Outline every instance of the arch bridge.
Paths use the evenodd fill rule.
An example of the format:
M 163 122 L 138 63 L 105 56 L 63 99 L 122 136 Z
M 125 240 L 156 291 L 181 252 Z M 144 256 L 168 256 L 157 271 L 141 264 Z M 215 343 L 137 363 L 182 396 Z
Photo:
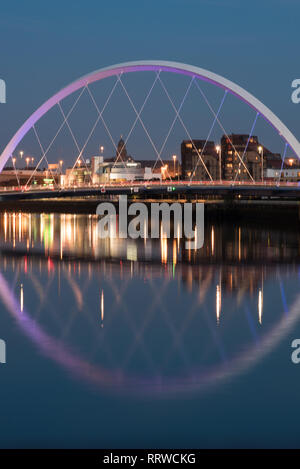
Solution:
M 36 172 L 42 163 L 48 163 L 47 157 L 50 147 L 61 130 L 64 126 L 68 127 L 78 150 L 78 154 L 72 169 L 74 169 L 80 159 L 84 161 L 83 155 L 87 142 L 80 148 L 73 133 L 68 120 L 83 92 L 87 92 L 95 107 L 98 115 L 96 123 L 91 132 L 89 139 L 95 129 L 98 121 L 102 121 L 116 149 L 116 145 L 105 122 L 102 114 L 114 91 L 119 82 L 131 104 L 136 116 L 134 124 L 140 122 L 150 141 L 156 155 L 154 166 L 159 162 L 163 162 L 161 156 L 162 151 L 176 120 L 181 123 L 189 140 L 193 141 L 180 115 L 182 105 L 192 85 L 197 86 L 214 116 L 214 121 L 206 140 L 204 148 L 209 138 L 214 124 L 217 123 L 223 128 L 218 116 L 227 93 L 234 95 L 253 109 L 256 113 L 254 122 L 243 154 L 237 153 L 239 160 L 239 166 L 245 168 L 249 175 L 249 181 L 243 183 L 237 179 L 237 174 L 233 181 L 214 181 L 204 161 L 203 152 L 195 148 L 198 158 L 191 177 L 189 181 L 166 181 L 160 184 L 149 181 L 145 190 L 145 184 L 132 181 L 126 184 L 106 184 L 100 189 L 90 182 L 85 188 L 81 187 L 73 188 L 72 194 L 76 191 L 85 195 L 99 191 L 117 193 L 146 191 L 154 193 L 168 192 L 170 184 L 182 193 L 195 192 L 220 194 L 234 192 L 242 195 L 248 193 L 250 189 L 255 195 L 279 196 L 283 194 L 294 197 L 298 192 L 298 183 L 282 184 L 278 181 L 271 184 L 254 181 L 244 161 L 245 153 L 257 119 L 260 115 L 273 127 L 285 143 L 284 160 L 287 148 L 291 149 L 298 159 L 300 159 L 300 143 L 287 127 L 270 109 L 254 96 L 243 88 L 229 80 L 217 74 L 196 66 L 174 62 L 154 60 L 128 62 L 100 69 L 86 75 L 69 84 L 46 101 L 28 118 L 11 139 L 0 156 L 0 173 L 11 157 L 19 186 L 2 190 L 1 198 L 11 197 L 26 198 L 29 190 L 36 197 L 70 196 L 70 190 L 63 188 L 58 185 L 51 190 L 40 187 L 34 190 L 30 185 Z M 158 149 L 154 143 L 141 117 L 143 107 L 148 99 L 156 82 L 161 84 L 176 115 L 162 148 Z M 18 177 L 18 171 L 15 166 L 14 153 L 22 140 L 32 129 L 41 148 L 42 155 L 40 160 L 29 177 L 26 184 L 21 184 Z M 155 73 L 155 80 L 140 110 L 136 108 L 122 80 L 124 74 L 142 71 L 150 71 Z M 44 148 L 37 132 L 36 123 L 49 111 L 57 105 L 64 119 L 48 148 Z M 191 80 L 185 96 L 180 106 L 176 107 L 160 76 L 163 71 L 188 76 Z M 90 88 L 91 84 L 109 77 L 116 77 L 116 82 L 105 103 L 104 108 L 100 110 Z M 200 80 L 208 82 L 224 90 L 224 95 L 217 113 L 213 110 L 199 84 Z M 61 101 L 79 90 L 80 94 L 69 112 L 65 113 L 61 106 Z M 195 181 L 194 176 L 197 165 L 203 165 L 208 177 L 208 182 Z M 125 140 L 124 146 L 132 132 L 134 125 Z M 117 158 L 122 161 L 121 151 Z

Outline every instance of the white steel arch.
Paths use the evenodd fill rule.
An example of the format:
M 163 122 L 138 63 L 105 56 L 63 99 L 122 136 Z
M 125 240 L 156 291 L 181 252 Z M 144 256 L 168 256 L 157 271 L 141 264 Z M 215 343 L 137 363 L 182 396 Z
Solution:
M 174 62 L 154 60 L 149 60 L 145 61 L 140 61 L 128 62 L 100 69 L 84 76 L 73 82 L 54 95 L 43 104 L 28 118 L 11 139 L 0 156 L 0 173 L 21 140 L 42 116 L 63 99 L 77 90 L 89 84 L 105 78 L 125 73 L 141 71 L 164 71 L 196 77 L 229 91 L 248 104 L 260 114 L 277 130 L 279 134 L 293 150 L 300 160 L 300 144 L 298 140 L 279 118 L 266 106 L 259 100 L 240 86 L 225 78 L 217 74 L 195 66 Z

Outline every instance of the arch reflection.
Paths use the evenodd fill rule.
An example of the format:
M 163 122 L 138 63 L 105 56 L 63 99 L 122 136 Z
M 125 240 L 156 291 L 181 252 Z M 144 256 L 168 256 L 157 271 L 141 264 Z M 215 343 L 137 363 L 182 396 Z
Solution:
M 156 394 L 205 389 L 246 370 L 278 344 L 299 319 L 300 307 L 298 271 L 299 241 L 297 233 L 271 230 L 267 233 L 256 228 L 207 225 L 208 241 L 199 252 L 187 251 L 178 239 L 142 240 L 100 240 L 96 235 L 96 217 L 83 215 L 25 214 L 5 213 L 0 219 L 1 260 L 0 295 L 3 303 L 25 333 L 38 345 L 42 352 L 86 381 L 114 390 Z M 14 288 L 9 285 L 12 271 L 16 273 Z M 211 243 L 212 227 L 214 243 Z

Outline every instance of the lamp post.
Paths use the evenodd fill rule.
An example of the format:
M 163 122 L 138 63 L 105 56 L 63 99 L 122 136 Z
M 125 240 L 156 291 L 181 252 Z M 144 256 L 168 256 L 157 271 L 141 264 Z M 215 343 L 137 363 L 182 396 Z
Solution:
M 24 152 L 22 151 L 19 152 L 21 158 L 22 160 Z
M 219 159 L 219 178 L 220 182 L 222 181 L 222 177 L 221 160 L 221 147 L 222 146 L 218 145 L 216 147 L 216 152 L 218 153 Z
M 63 160 L 60 160 L 59 163 L 60 169 L 60 173 L 62 173 Z
M 15 168 L 16 158 L 15 157 L 12 158 L 13 165 Z
M 175 170 L 176 164 L 176 160 L 177 156 L 175 154 L 171 157 L 173 158 L 174 166 L 174 180 L 176 176 Z
M 30 159 L 29 157 L 26 157 L 26 166 L 28 170 L 28 167 Z
M 259 146 L 258 149 L 258 151 L 261 156 L 261 178 L 262 182 L 264 181 L 263 168 L 263 146 Z

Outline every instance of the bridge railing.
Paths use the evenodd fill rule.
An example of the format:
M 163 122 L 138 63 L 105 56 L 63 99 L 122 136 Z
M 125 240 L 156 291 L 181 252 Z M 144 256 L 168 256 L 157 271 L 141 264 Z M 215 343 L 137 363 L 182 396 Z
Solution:
M 104 189 L 107 187 L 121 188 L 120 187 L 150 187 L 199 186 L 207 187 L 211 186 L 220 187 L 237 187 L 241 186 L 278 188 L 279 187 L 291 187 L 300 188 L 300 182 L 282 181 L 280 182 L 267 180 L 254 182 L 250 181 L 188 181 L 181 180 L 179 181 L 171 181 L 165 180 L 163 181 L 133 181 L 113 182 L 98 184 L 85 184 L 85 183 L 73 185 L 55 186 L 54 185 L 50 186 L 41 185 L 27 186 L 23 185 L 17 186 L 0 186 L 0 193 L 29 192 L 51 191 L 56 190 L 62 191 L 79 190 L 87 190 Z

